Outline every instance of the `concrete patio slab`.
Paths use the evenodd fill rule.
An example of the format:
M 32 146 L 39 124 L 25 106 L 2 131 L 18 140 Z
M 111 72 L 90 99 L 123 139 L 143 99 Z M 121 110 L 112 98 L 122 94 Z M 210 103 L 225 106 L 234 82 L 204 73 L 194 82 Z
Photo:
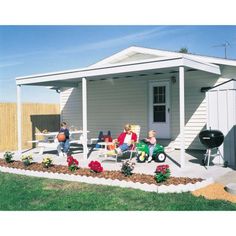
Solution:
M 230 171 L 225 174 L 221 176 L 216 179 L 216 182 L 226 185 L 230 183 L 236 183 L 236 171 Z
M 202 166 L 201 162 L 203 155 L 203 151 L 187 151 L 185 155 L 186 162 L 186 166 L 184 168 L 180 168 L 180 150 L 171 150 L 167 152 L 167 158 L 164 164 L 170 165 L 171 175 L 177 177 L 193 177 L 206 179 L 208 178 L 212 178 L 215 180 L 219 180 L 221 176 L 227 176 L 227 174 L 232 173 L 236 175 L 236 171 L 234 171 L 230 168 L 225 168 L 221 165 L 211 163 L 209 167 Z M 111 158 L 104 160 L 104 158 L 99 157 L 100 151 L 96 150 L 91 151 L 88 159 L 86 160 L 83 159 L 82 149 L 76 148 L 72 150 L 72 155 L 78 160 L 81 167 L 88 167 L 88 163 L 92 160 L 97 160 L 101 162 L 105 170 L 120 170 L 122 164 L 121 160 L 116 161 L 111 159 Z M 59 157 L 55 151 L 49 149 L 42 155 L 38 155 L 37 149 L 33 149 L 29 150 L 25 150 L 24 154 L 32 154 L 35 162 L 41 162 L 45 156 L 50 156 L 53 160 L 55 164 L 67 165 L 66 158 Z M 136 173 L 154 174 L 157 165 L 158 165 L 163 163 L 150 162 L 152 163 L 138 163 L 135 161 L 136 163 L 134 171 Z M 3 158 L 4 153 L 0 153 L 0 158 Z M 19 159 L 16 154 L 14 160 Z

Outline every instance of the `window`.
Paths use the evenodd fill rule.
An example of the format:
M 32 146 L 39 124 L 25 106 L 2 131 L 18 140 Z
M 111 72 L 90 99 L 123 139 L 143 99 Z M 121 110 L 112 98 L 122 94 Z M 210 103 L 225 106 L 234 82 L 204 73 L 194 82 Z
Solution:
M 166 87 L 164 86 L 158 86 L 154 87 L 153 88 L 153 122 L 166 122 Z
M 166 120 L 166 106 L 164 105 L 154 105 L 153 108 L 153 122 L 165 122 Z
M 165 103 L 165 99 L 166 87 L 164 86 L 160 86 L 162 87 L 153 87 L 153 102 L 154 104 L 161 103 Z

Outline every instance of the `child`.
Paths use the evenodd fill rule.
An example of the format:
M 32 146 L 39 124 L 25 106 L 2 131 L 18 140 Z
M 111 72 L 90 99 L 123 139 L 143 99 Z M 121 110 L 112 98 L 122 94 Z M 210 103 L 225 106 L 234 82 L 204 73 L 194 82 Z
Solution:
M 154 130 L 150 130 L 148 133 L 148 138 L 145 139 L 146 142 L 148 142 L 149 152 L 148 163 L 150 163 L 152 161 L 152 157 L 155 146 L 157 141 L 155 137 L 156 136 L 156 132 Z
M 116 150 L 114 151 L 120 155 L 125 151 L 130 150 L 135 142 L 137 141 L 137 135 L 133 132 L 131 130 L 131 126 L 130 124 L 126 124 L 124 128 L 124 132 L 121 133 L 116 141 L 118 142 L 118 148 L 114 149 Z
M 69 131 L 67 127 L 67 123 L 66 122 L 62 122 L 61 125 L 61 127 L 59 133 L 64 133 L 65 137 L 66 137 L 65 141 L 61 142 L 60 141 L 60 146 L 62 150 L 62 153 L 63 157 L 66 157 L 69 150 L 70 145 L 69 141 L 69 137 L 70 135 Z

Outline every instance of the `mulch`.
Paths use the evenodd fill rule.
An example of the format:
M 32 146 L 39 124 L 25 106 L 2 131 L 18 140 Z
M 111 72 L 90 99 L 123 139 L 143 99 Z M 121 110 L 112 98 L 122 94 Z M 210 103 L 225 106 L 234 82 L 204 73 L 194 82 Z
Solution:
M 215 184 L 212 184 L 203 188 L 196 190 L 192 192 L 193 195 L 198 197 L 201 196 L 205 197 L 206 199 L 215 200 L 222 200 L 229 201 L 235 203 L 236 203 L 236 195 L 233 195 L 225 191 L 224 187 L 226 187 L 222 184 L 218 183 L 213 183 Z
M 44 166 L 40 163 L 33 162 L 31 165 L 27 166 L 24 165 L 23 162 L 19 161 L 14 161 L 10 163 L 6 163 L 5 160 L 1 159 L 0 162 L 0 166 L 5 167 L 9 167 L 13 168 L 29 170 L 46 172 L 53 173 L 74 174 L 72 175 L 88 176 L 109 179 L 115 180 L 115 179 L 142 183 L 153 184 L 160 186 L 161 185 L 171 185 L 171 184 L 175 185 L 192 183 L 192 184 L 203 181 L 203 179 L 199 178 L 177 177 L 171 177 L 166 180 L 166 181 L 159 183 L 157 183 L 154 177 L 154 173 L 151 175 L 134 173 L 130 176 L 125 176 L 119 171 L 104 171 L 100 173 L 96 173 L 92 172 L 89 168 L 80 168 L 77 170 L 73 172 L 70 171 L 67 166 L 61 165 L 52 165 L 52 166 L 48 168 L 42 167 Z

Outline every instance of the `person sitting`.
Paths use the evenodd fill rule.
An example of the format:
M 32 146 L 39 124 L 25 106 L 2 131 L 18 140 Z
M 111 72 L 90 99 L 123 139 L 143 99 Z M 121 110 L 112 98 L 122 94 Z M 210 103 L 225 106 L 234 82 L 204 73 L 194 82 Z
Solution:
M 124 132 L 121 133 L 118 138 L 118 139 L 113 140 L 118 144 L 118 146 L 114 151 L 119 155 L 120 155 L 124 152 L 133 148 L 134 143 L 137 141 L 137 137 L 136 133 L 132 132 L 130 124 L 126 124 L 124 127 Z
M 67 128 L 67 124 L 66 122 L 62 122 L 61 125 L 61 127 L 59 133 L 64 133 L 65 137 L 65 140 L 64 141 L 60 141 L 60 146 L 62 150 L 62 153 L 63 157 L 67 157 L 67 156 L 69 149 L 70 145 L 69 140 L 70 132 L 69 134 L 69 129 Z
M 156 137 L 156 132 L 154 130 L 150 130 L 148 133 L 148 137 L 144 140 L 148 145 L 149 151 L 149 156 L 147 161 L 150 162 L 152 161 L 152 157 L 155 146 L 157 141 L 155 135 Z

